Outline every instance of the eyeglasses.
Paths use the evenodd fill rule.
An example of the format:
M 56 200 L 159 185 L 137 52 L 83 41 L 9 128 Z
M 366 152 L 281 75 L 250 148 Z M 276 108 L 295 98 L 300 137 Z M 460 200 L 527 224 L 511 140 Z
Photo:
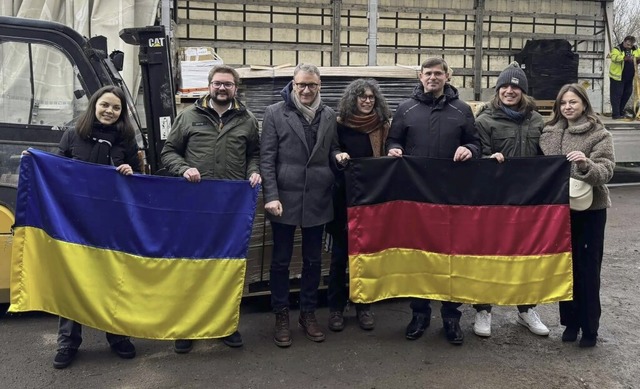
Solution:
M 357 97 L 361 102 L 372 101 L 370 102 L 375 102 L 376 99 L 374 95 L 362 95 Z
M 219 88 L 223 86 L 227 89 L 231 89 L 231 88 L 235 87 L 235 83 L 231 82 L 226 82 L 212 81 L 211 84 L 214 88 Z
M 314 91 L 318 88 L 319 84 L 313 83 L 294 83 L 295 86 L 301 91 L 302 91 L 307 88 L 309 88 L 310 91 Z

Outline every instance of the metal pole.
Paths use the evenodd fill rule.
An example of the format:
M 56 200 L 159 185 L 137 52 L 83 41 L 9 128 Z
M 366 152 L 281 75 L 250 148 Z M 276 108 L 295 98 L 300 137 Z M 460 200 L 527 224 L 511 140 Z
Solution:
M 475 45 L 474 66 L 474 98 L 477 102 L 481 100 L 482 86 L 482 75 L 483 35 L 483 24 L 485 1 L 483 0 L 476 0 L 476 7 L 475 18 L 476 16 L 475 27 L 474 41 Z
M 341 48 L 341 20 L 342 0 L 333 0 L 333 6 L 332 10 L 333 14 L 332 23 L 332 45 L 331 62 L 331 66 L 340 66 Z
M 610 60 L 609 55 L 612 49 L 617 43 L 612 40 L 612 31 L 614 27 L 613 12 L 613 2 L 603 3 L 603 7 L 605 27 L 604 47 L 604 51 L 603 55 L 604 59 L 603 64 L 602 101 L 600 108 L 599 106 L 601 112 L 612 112 L 610 97 L 610 80 L 609 76 Z
M 368 66 L 377 66 L 377 30 L 378 8 L 378 0 L 369 0 L 368 9 Z
M 161 25 L 165 26 L 165 31 L 167 35 L 171 38 L 173 37 L 173 31 L 171 27 L 171 0 L 162 0 L 161 5 Z

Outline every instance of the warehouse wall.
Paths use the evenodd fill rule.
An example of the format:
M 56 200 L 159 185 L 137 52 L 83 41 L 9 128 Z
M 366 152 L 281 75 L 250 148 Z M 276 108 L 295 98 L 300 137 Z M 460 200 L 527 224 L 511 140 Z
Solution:
M 524 46 L 528 39 L 566 39 L 580 56 L 578 80 L 588 88 L 596 106 L 602 105 L 605 76 L 605 48 L 606 20 L 603 3 L 598 1 L 517 0 L 378 0 L 377 65 L 418 65 L 428 56 L 443 56 L 455 70 L 452 83 L 460 87 L 465 99 L 488 98 L 498 74 Z M 321 66 L 367 66 L 368 56 L 368 0 L 300 0 L 296 1 L 240 0 L 220 0 L 215 2 L 178 1 L 178 41 L 181 46 L 212 46 L 226 63 L 237 66 L 256 65 L 275 66 L 288 63 L 311 62 Z

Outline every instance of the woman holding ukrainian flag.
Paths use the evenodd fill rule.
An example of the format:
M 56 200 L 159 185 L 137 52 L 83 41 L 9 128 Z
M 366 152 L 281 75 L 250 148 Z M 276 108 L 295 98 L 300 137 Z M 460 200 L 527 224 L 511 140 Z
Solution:
M 74 129 L 65 132 L 59 144 L 58 154 L 64 156 L 82 161 L 106 165 L 113 165 L 121 175 L 131 175 L 135 172 L 140 172 L 140 162 L 138 157 L 133 126 L 129 120 L 129 115 L 124 93 L 118 86 L 105 86 L 94 93 L 89 102 L 88 109 L 82 115 L 77 122 Z M 58 334 L 58 350 L 53 363 L 54 368 L 60 369 L 68 367 L 73 361 L 82 342 L 82 327 L 79 323 L 60 316 Z M 120 357 L 126 359 L 134 358 L 136 354 L 135 348 L 127 336 L 109 333 L 105 334 L 112 350 Z

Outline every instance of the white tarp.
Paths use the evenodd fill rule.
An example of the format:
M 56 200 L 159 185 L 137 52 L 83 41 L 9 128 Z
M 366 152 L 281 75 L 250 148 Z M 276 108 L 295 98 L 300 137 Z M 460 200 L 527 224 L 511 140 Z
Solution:
M 119 50 L 125 52 L 125 62 L 122 76 L 131 91 L 134 98 L 136 98 L 140 80 L 140 71 L 138 61 L 138 48 L 123 42 L 119 37 L 119 31 L 124 28 L 149 26 L 153 24 L 156 18 L 159 0 L 29 0 L 0 0 L 0 14 L 6 16 L 14 16 L 55 21 L 67 25 L 87 37 L 103 35 L 107 38 L 109 52 Z M 68 80 L 69 75 L 63 75 L 64 79 Z M 53 74 L 49 77 L 58 77 Z

